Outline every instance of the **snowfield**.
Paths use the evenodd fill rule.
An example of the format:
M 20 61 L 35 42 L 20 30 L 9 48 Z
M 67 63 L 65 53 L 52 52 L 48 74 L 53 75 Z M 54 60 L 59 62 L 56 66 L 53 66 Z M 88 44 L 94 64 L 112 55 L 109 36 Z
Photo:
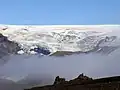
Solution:
M 0 25 L 0 33 L 8 37 L 8 40 L 13 41 L 18 43 L 21 48 L 17 53 L 19 54 L 23 54 L 25 53 L 30 54 L 34 54 L 38 53 L 38 49 L 36 52 L 34 49 L 35 48 L 43 48 L 47 50 L 49 50 L 49 52 L 53 53 L 57 51 L 67 51 L 76 52 L 78 51 L 83 52 L 87 52 L 95 49 L 95 48 L 99 46 L 99 49 L 96 50 L 101 50 L 100 45 L 104 43 L 107 43 L 107 47 L 108 45 L 112 44 L 113 41 L 118 42 L 120 29 L 120 25 L 45 25 L 41 26 L 33 25 Z M 119 47 L 120 44 L 116 46 Z M 108 44 L 109 42 L 110 44 Z

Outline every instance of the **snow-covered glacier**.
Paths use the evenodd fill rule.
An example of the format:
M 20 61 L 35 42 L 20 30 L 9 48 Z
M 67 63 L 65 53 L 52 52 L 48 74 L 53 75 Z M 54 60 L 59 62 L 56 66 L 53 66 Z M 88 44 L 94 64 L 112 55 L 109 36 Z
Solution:
M 120 46 L 120 34 L 119 36 L 120 29 L 120 25 L 42 25 L 44 26 L 36 25 L 0 25 L 0 33 L 8 38 L 9 41 L 12 41 L 18 44 L 19 48 L 19 50 L 17 50 L 17 54 L 36 54 L 38 53 L 42 55 L 48 55 L 52 54 L 56 52 L 63 52 L 61 51 L 70 52 L 92 52 L 103 52 L 108 54 L 109 53 L 119 48 Z

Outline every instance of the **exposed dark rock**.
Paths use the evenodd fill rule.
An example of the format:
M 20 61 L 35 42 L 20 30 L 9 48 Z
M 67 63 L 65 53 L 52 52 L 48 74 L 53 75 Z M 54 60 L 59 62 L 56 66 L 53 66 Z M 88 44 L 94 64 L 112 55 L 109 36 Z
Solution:
M 89 80 L 93 80 L 94 79 L 87 77 L 89 76 L 84 76 L 83 72 L 82 74 L 81 74 L 76 78 L 71 81 L 76 81 L 80 82 Z
M 1 30 L 7 30 L 9 28 L 7 27 L 6 27 Z
M 74 79 L 69 81 L 65 81 L 65 79 L 63 78 L 59 78 L 61 77 L 57 76 L 53 85 L 51 85 L 40 87 L 36 87 L 29 89 L 24 89 L 27 90 L 120 90 L 120 76 L 110 77 L 103 78 L 97 79 L 93 79 L 83 75 L 84 74 L 80 74 L 77 78 Z
M 55 79 L 54 85 L 57 84 L 61 84 L 65 82 L 65 78 L 60 78 L 58 75 Z
M 83 52 L 76 52 L 64 51 L 56 51 L 56 52 L 50 55 L 51 56 L 63 56 L 75 54 L 79 54 Z
M 7 50 L 9 52 L 7 53 L 12 53 L 13 54 L 17 52 L 19 49 L 20 51 L 20 47 L 19 46 L 16 42 L 10 41 L 6 38 L 8 37 L 6 37 L 1 34 L 0 35 L 0 49 L 4 50 L 2 51 Z
M 19 49 L 20 49 L 19 45 L 15 42 L 11 41 L 9 41 L 7 37 L 2 35 L 1 33 L 0 35 L 0 59 L 4 57 L 5 56 L 7 56 L 11 54 L 16 54 Z
M 38 53 L 41 53 L 45 55 L 49 55 L 51 52 L 49 50 L 42 47 L 39 47 L 35 48 L 32 50 Z

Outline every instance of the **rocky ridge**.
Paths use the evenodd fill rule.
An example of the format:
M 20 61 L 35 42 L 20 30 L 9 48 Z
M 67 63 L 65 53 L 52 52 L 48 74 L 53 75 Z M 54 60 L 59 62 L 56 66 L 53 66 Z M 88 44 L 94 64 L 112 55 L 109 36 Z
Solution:
M 34 87 L 30 89 L 24 89 L 27 90 L 102 90 L 100 89 L 105 90 L 119 90 L 120 88 L 120 76 L 109 77 L 97 79 L 93 79 L 83 75 L 84 74 L 80 74 L 77 78 L 74 79 L 69 81 L 65 81 L 65 78 L 61 78 L 58 76 L 57 76 L 53 85 L 51 85 L 40 87 Z

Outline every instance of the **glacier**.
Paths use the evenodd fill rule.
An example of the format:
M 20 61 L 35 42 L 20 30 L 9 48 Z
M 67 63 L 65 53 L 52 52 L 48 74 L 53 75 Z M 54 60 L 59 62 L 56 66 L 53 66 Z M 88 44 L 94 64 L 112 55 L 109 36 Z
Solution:
M 120 25 L 0 25 L 0 33 L 8 38 L 8 40 L 12 41 L 18 44 L 20 48 L 17 52 L 17 54 L 38 54 L 38 53 L 42 55 L 52 55 L 56 52 L 60 51 L 60 52 L 64 51 L 69 52 L 80 52 L 84 53 L 89 52 L 103 52 L 108 54 L 120 47 L 119 41 L 120 35 L 118 34 L 120 29 Z M 114 44 L 118 43 L 117 44 L 117 45 Z

